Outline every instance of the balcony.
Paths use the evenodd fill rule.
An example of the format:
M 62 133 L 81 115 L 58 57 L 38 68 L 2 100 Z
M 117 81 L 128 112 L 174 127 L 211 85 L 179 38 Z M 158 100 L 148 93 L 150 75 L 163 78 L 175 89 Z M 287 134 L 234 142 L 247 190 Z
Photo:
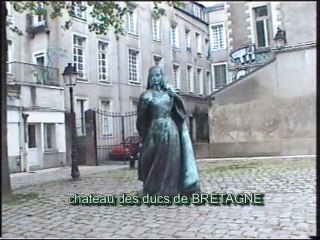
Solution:
M 26 17 L 27 24 L 26 28 L 26 32 L 29 34 L 30 38 L 34 38 L 35 34 L 42 32 L 50 33 L 47 25 L 47 14 L 45 13 L 44 15 L 36 16 L 38 15 L 27 14 Z
M 33 64 L 18 62 L 13 62 L 7 63 L 7 83 L 19 83 L 35 85 L 54 86 L 62 86 L 59 80 L 59 76 L 58 69 L 56 68 L 47 67 Z

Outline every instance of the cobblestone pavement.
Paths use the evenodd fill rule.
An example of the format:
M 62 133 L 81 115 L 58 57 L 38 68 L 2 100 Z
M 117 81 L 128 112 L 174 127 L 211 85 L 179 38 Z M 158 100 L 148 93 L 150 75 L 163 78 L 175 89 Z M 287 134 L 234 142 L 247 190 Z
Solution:
M 196 206 L 192 204 L 188 206 L 148 206 L 144 204 L 140 206 L 125 206 L 117 204 L 116 206 L 73 206 L 68 203 L 68 196 L 75 194 L 119 195 L 123 193 L 134 194 L 138 192 L 142 186 L 141 182 L 137 181 L 137 171 L 128 169 L 128 167 L 119 165 L 115 167 L 107 166 L 80 168 L 82 175 L 81 179 L 76 182 L 68 181 L 69 175 L 58 180 L 47 182 L 38 177 L 38 184 L 34 185 L 35 174 L 27 174 L 13 175 L 11 179 L 14 186 L 14 193 L 17 197 L 3 203 L 2 208 L 2 238 L 147 238 L 299 238 L 304 239 L 316 234 L 316 161 L 314 157 L 286 159 L 255 159 L 224 161 L 199 161 L 198 165 L 200 174 L 202 191 L 209 193 L 213 192 L 240 193 L 246 192 L 255 193 L 261 192 L 265 194 L 265 206 L 259 206 L 208 206 Z M 47 176 L 55 175 L 58 179 L 58 170 L 46 171 Z M 64 168 L 62 172 L 70 169 Z

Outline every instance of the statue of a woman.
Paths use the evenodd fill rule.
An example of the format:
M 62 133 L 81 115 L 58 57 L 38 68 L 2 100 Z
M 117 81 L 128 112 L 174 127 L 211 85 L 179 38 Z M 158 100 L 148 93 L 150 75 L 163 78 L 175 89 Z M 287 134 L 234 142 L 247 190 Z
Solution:
M 194 153 L 188 129 L 185 120 L 187 116 L 187 112 L 182 98 L 171 89 L 167 87 L 162 69 L 158 65 L 150 68 L 149 73 L 147 90 L 141 94 L 139 101 L 138 108 L 137 128 L 143 144 L 138 165 L 138 179 L 143 181 L 143 195 L 147 194 L 157 196 L 174 196 L 180 193 L 189 196 L 193 193 L 200 191 L 199 181 L 199 177 L 196 165 Z

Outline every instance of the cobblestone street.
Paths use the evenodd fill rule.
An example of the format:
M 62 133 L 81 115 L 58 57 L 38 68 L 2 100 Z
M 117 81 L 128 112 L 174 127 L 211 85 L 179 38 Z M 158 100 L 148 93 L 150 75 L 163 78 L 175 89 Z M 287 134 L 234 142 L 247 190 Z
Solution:
M 208 193 L 216 192 L 233 193 L 265 193 L 265 206 L 193 206 L 147 206 L 143 204 L 139 206 L 73 206 L 68 203 L 68 196 L 75 194 L 119 195 L 123 193 L 134 194 L 141 190 L 142 184 L 137 179 L 137 169 L 130 170 L 127 165 L 113 165 L 92 167 L 80 166 L 81 178 L 78 182 L 70 182 L 70 168 L 68 167 L 53 171 L 48 170 L 39 177 L 40 173 L 24 173 L 12 174 L 11 179 L 14 193 L 17 197 L 3 203 L 2 214 L 2 238 L 133 238 L 137 237 L 142 238 L 300 238 L 304 239 L 316 234 L 316 166 L 315 157 L 299 157 L 286 159 L 274 158 L 250 158 L 246 160 L 221 160 L 199 161 L 198 165 L 201 182 L 202 191 Z

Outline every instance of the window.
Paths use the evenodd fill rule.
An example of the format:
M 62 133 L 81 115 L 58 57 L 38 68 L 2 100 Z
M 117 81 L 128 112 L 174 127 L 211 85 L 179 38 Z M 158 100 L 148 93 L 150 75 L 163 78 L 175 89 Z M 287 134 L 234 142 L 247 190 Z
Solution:
M 51 124 L 46 124 L 45 122 L 44 127 L 44 148 L 47 149 L 51 149 L 55 148 L 55 124 L 49 123 Z
M 134 114 L 131 118 L 131 125 L 132 127 L 130 127 L 131 135 L 139 135 L 139 134 L 136 127 L 137 115 L 138 114 Z M 133 112 L 137 112 L 138 106 L 139 101 L 137 100 L 132 100 L 131 103 L 131 111 Z M 133 128 L 133 131 L 132 129 Z
M 38 83 L 44 84 L 46 79 L 45 73 L 46 75 L 45 62 L 45 53 L 43 52 L 40 53 L 34 55 L 34 57 L 36 66 L 35 67 L 34 76 L 36 79 L 34 80 Z
M 171 29 L 171 42 L 172 48 L 179 48 L 179 40 L 178 31 L 178 27 L 176 26 L 172 26 Z
M 206 74 L 207 86 L 207 95 L 211 94 L 212 92 L 212 83 L 211 74 L 208 70 Z
M 128 33 L 134 35 L 138 35 L 137 28 L 137 17 L 136 8 L 130 7 L 131 12 L 128 12 L 127 15 L 127 29 Z
M 218 50 L 223 49 L 226 47 L 225 30 L 224 24 L 214 24 L 210 26 L 210 30 L 212 46 L 212 50 Z
M 37 146 L 36 129 L 36 125 L 32 124 L 29 124 L 28 127 L 28 148 L 36 148 Z
M 8 47 L 6 57 L 7 63 L 6 67 L 7 65 L 7 73 L 12 73 L 12 54 L 13 56 L 12 50 L 13 50 L 12 46 L 12 42 L 13 41 L 9 40 L 6 42 L 8 43 Z
M 205 44 L 206 58 L 208 60 L 210 60 L 210 54 L 211 56 L 210 51 L 211 51 L 210 48 L 210 44 L 209 39 L 205 39 Z
M 162 57 L 160 56 L 155 55 L 154 54 L 153 59 L 154 66 L 162 66 Z
M 87 100 L 81 99 L 77 99 L 76 102 L 76 122 L 77 136 L 84 136 L 85 134 L 85 111 L 88 109 Z
M 79 2 L 73 1 L 72 4 L 72 11 L 71 9 L 73 16 L 74 14 L 74 17 L 84 20 L 86 20 L 86 7 L 83 2 Z
M 178 90 L 180 89 L 181 85 L 180 70 L 180 68 L 178 64 L 173 64 L 173 80 L 174 88 Z
M 86 55 L 85 48 L 85 40 L 87 40 L 83 37 L 79 37 L 81 36 L 74 35 L 73 40 L 73 61 L 77 71 L 79 73 L 78 76 L 79 78 L 84 79 L 85 77 L 85 53 Z
M 102 114 L 101 131 L 102 135 L 112 135 L 112 125 L 113 127 L 112 120 L 112 116 L 108 116 L 110 115 L 106 113 L 111 111 L 111 105 L 110 101 L 101 101 L 100 104 L 101 111 L 103 111 Z
M 12 6 L 10 2 L 6 1 L 7 16 L 10 17 L 12 17 Z
M 138 72 L 139 66 L 138 62 L 139 58 L 139 52 L 135 50 L 131 49 L 129 49 L 129 70 L 128 68 L 129 76 L 129 81 L 132 82 L 139 82 L 139 76 Z
M 40 11 L 42 11 L 42 13 L 38 15 L 34 15 L 32 18 L 32 25 L 35 27 L 45 25 L 45 14 L 44 12 L 45 8 L 43 3 L 39 2 L 37 7 L 38 7 L 39 12 Z
M 109 78 L 108 65 L 108 59 L 107 48 L 108 44 L 104 42 L 99 41 L 98 44 L 98 69 L 99 81 L 102 82 L 110 82 Z
M 254 9 L 256 24 L 256 30 L 257 46 L 260 47 L 267 47 L 270 45 L 269 42 L 269 23 L 267 6 L 263 6 L 255 8 Z
M 187 28 L 185 32 L 186 36 L 186 50 L 189 52 L 191 52 L 191 36 L 189 28 L 188 30 Z
M 193 93 L 194 91 L 193 73 L 192 67 L 191 65 L 187 65 L 187 77 L 188 91 L 189 93 Z
M 214 82 L 214 88 L 217 89 L 223 88 L 223 87 L 227 85 L 227 71 L 226 64 L 218 64 L 216 65 L 212 65 L 212 70 Z
M 138 108 L 138 102 L 139 104 L 138 100 L 132 100 L 131 103 L 131 111 L 132 111 L 136 112 Z
M 152 36 L 154 41 L 156 41 L 160 42 L 161 40 L 161 34 L 160 30 L 161 32 L 160 23 L 160 19 L 158 18 L 153 17 L 152 20 Z
M 201 19 L 204 20 L 204 14 L 201 8 L 202 7 L 196 6 L 198 5 L 193 4 L 193 15 L 196 16 L 196 17 Z
M 197 76 L 196 74 L 198 89 L 198 93 L 199 95 L 203 95 L 203 79 L 202 70 L 201 68 L 197 68 Z
M 200 54 L 201 56 L 202 51 L 201 38 L 200 33 L 195 33 L 196 41 L 196 48 L 198 56 Z

